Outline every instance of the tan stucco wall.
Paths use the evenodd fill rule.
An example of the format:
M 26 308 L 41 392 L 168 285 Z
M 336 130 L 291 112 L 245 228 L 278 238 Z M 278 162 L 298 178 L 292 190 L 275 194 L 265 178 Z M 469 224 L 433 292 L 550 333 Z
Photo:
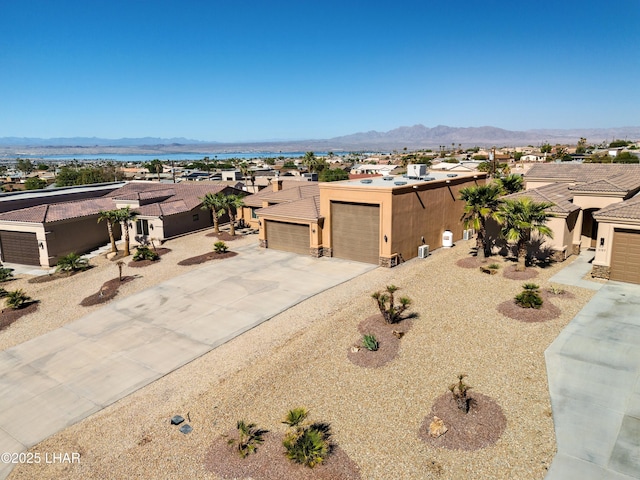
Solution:
M 573 203 L 583 209 L 583 210 L 592 208 L 599 209 L 603 208 L 609 205 L 623 201 L 623 198 L 618 196 L 611 196 L 583 195 L 575 194 L 573 198 Z
M 198 207 L 188 212 L 164 217 L 162 221 L 163 223 L 163 227 L 162 231 L 164 236 L 161 238 L 170 238 L 174 236 L 206 228 L 213 225 L 211 211 L 203 210 Z M 154 232 L 149 232 L 150 236 L 155 237 L 155 222 L 154 224 Z M 194 215 L 198 216 L 197 220 L 193 220 Z
M 109 238 L 107 226 L 104 221 L 99 223 L 97 222 L 98 214 L 80 219 L 72 219 L 59 222 L 51 223 L 46 224 L 46 241 L 48 257 L 48 263 L 51 267 L 56 264 L 59 258 L 72 252 L 82 254 L 109 243 Z M 119 225 L 114 225 L 114 235 L 117 240 L 120 235 L 120 230 Z
M 640 224 L 635 225 L 626 223 L 614 223 L 600 222 L 598 225 L 598 236 L 596 246 L 596 253 L 593 261 L 593 265 L 604 266 L 609 267 L 611 264 L 612 248 L 614 232 L 614 229 L 618 228 L 621 229 L 640 230 Z M 604 239 L 604 245 L 600 245 L 602 239 Z

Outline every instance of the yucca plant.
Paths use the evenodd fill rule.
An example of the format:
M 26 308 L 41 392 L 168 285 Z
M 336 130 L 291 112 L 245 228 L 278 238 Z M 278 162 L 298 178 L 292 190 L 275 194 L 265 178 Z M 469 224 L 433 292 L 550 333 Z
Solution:
M 87 258 L 79 255 L 74 252 L 69 253 L 69 254 L 62 257 L 58 260 L 56 268 L 56 272 L 75 272 L 84 270 L 89 267 L 89 263 Z
M 24 307 L 26 303 L 32 299 L 21 289 L 16 290 L 7 292 L 6 295 L 6 306 L 16 310 Z
M 379 348 L 379 343 L 374 335 L 364 335 L 363 338 L 363 343 L 364 347 L 368 349 L 370 351 L 377 351 Z
M 394 285 L 388 285 L 385 291 L 382 292 L 378 291 L 371 295 L 376 300 L 378 307 L 386 323 L 392 324 L 398 322 L 402 319 L 401 314 L 411 305 L 411 300 L 407 297 L 401 297 L 399 300 L 399 305 L 395 305 L 394 294 L 399 288 Z
M 453 384 L 449 386 L 449 390 L 451 391 L 456 402 L 458 408 L 465 413 L 465 414 L 469 412 L 471 401 L 472 399 L 467 396 L 467 393 L 472 387 L 464 383 L 463 380 L 468 375 L 462 374 L 458 374 L 458 382 Z
M 218 254 L 226 253 L 228 251 L 228 247 L 225 242 L 221 241 L 219 241 L 214 243 L 214 252 Z
M 539 290 L 539 286 L 533 283 L 527 283 L 523 285 L 523 291 L 519 294 L 515 296 L 515 301 L 517 305 L 523 308 L 533 308 L 540 309 L 543 303 L 543 300 L 540 295 Z
M 283 422 L 290 427 L 283 440 L 287 458 L 297 463 L 303 464 L 311 468 L 315 467 L 324 461 L 331 452 L 332 445 L 329 439 L 331 435 L 330 430 L 330 425 L 325 423 L 315 423 L 308 425 L 303 424 L 308 415 L 308 411 L 304 408 L 297 408 L 289 411 Z
M 257 428 L 256 423 L 247 423 L 243 420 L 239 420 L 236 427 L 238 431 L 237 450 L 241 458 L 245 458 L 250 454 L 256 452 L 258 445 L 264 443 L 264 435 L 269 432 L 266 430 Z M 232 444 L 237 441 L 234 439 L 229 439 L 227 443 Z
M 159 255 L 153 250 L 151 250 L 148 246 L 142 245 L 138 245 L 136 252 L 133 257 L 133 261 L 137 261 L 148 260 L 154 261 L 159 259 Z

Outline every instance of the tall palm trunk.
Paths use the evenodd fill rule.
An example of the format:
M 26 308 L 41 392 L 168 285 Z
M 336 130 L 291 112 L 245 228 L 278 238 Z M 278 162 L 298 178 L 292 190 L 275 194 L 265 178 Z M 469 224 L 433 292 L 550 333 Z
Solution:
M 127 221 L 123 221 L 124 239 L 124 256 L 126 257 L 130 255 L 130 249 L 129 230 L 129 226 Z
M 476 247 L 477 249 L 476 258 L 484 263 L 486 261 L 485 240 L 485 234 L 484 227 L 480 227 L 477 233 L 477 240 Z
M 212 210 L 212 215 L 214 226 L 214 234 L 219 234 L 219 218 L 216 211 L 214 210 Z
M 108 234 L 110 239 L 111 247 L 111 252 L 113 253 L 117 253 L 117 247 L 114 236 L 113 229 L 113 224 L 111 221 L 107 221 Z
M 230 211 L 229 210 L 230 228 L 230 235 L 233 236 L 235 235 L 235 214 L 234 214 Z
M 526 269 L 527 242 L 523 238 L 517 242 L 517 248 L 518 262 L 516 267 L 516 271 L 525 271 Z

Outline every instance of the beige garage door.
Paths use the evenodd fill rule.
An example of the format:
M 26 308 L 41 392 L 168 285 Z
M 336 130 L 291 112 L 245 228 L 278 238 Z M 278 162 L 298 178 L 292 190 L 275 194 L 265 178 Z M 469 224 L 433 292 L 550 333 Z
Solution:
M 29 265 L 40 265 L 39 252 L 38 244 L 35 233 L 6 231 L 0 231 L 0 246 L 3 262 L 14 263 Z
M 368 263 L 378 264 L 380 243 L 379 233 L 380 217 L 380 209 L 378 205 L 336 202 L 331 202 L 331 230 L 333 256 L 346 259 Z
M 310 241 L 309 226 L 275 221 L 266 221 L 266 235 L 268 248 L 270 248 L 303 254 L 310 254 Z
M 614 233 L 612 253 L 610 280 L 614 280 L 631 283 L 636 283 L 640 284 L 640 231 L 624 230 L 620 230 L 616 229 Z

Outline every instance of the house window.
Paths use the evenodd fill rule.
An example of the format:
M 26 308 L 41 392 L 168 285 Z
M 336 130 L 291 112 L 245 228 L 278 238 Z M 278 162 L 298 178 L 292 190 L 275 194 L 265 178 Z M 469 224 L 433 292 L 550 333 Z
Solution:
M 251 211 L 251 218 L 256 219 L 258 218 L 257 213 L 256 215 L 256 210 L 258 209 L 252 208 Z
M 194 222 L 199 220 L 199 214 L 194 214 L 192 218 Z
M 139 235 L 148 236 L 149 234 L 149 227 L 148 220 L 142 219 L 138 219 L 136 222 L 136 234 Z

